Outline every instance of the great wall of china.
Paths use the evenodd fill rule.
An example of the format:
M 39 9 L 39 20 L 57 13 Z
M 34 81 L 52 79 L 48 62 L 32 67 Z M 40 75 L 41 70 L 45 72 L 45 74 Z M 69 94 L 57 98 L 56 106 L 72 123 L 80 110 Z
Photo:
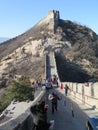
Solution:
M 66 83 L 69 87 L 71 91 L 69 91 L 70 96 L 71 96 L 80 101 L 84 104 L 90 105 L 91 106 L 95 109 L 98 109 L 98 83 L 83 83 L 85 84 L 77 83 L 79 84 L 75 83 L 67 82 L 62 82 L 62 83 L 64 87 Z M 9 128 L 11 130 L 24 130 L 22 129 L 27 130 L 27 129 L 31 130 L 32 128 L 32 121 L 30 116 L 30 112 L 29 111 L 30 105 L 29 105 L 27 110 L 25 111 L 16 118 L 11 119 L 6 122 L 5 122 L 1 124 L 0 125 L 0 130 L 5 130 Z M 47 64 L 47 57 L 45 62 L 46 66 L 45 67 L 46 71 L 44 72 L 46 72 L 45 76 L 47 76 L 49 71 L 52 72 L 48 75 L 50 76 L 55 75 L 53 74 L 57 75 L 59 84 L 59 87 L 61 83 L 59 77 L 56 65 L 55 55 L 53 52 L 48 55 L 49 57 L 50 64 L 49 61 Z M 32 105 L 33 105 L 43 98 L 45 95 L 45 90 L 41 91 L 40 93 L 35 99 L 32 103 Z M 60 91 L 64 91 L 63 89 Z M 49 67 L 47 68 L 47 65 Z M 46 70 L 48 69 L 49 69 L 50 70 Z
M 64 88 L 65 84 L 67 84 L 69 86 L 70 90 L 69 92 L 70 96 L 74 97 L 74 99 L 76 99 L 80 101 L 84 104 L 86 104 L 94 108 L 94 109 L 98 109 L 98 82 L 80 83 L 64 82 L 62 82 Z M 31 120 L 29 108 L 30 108 L 30 105 L 29 105 L 26 111 L 22 112 L 17 118 L 12 118 L 0 124 L 0 130 L 28 130 L 32 130 L 32 128 L 33 122 Z M 55 56 L 54 52 L 53 52 L 48 55 L 48 62 L 47 64 L 47 59 L 46 57 L 45 66 L 45 77 L 46 79 L 47 75 L 51 76 L 55 74 L 56 76 L 57 74 L 59 86 L 61 85 L 61 80 L 60 82 L 58 71 L 57 69 Z M 39 25 L 41 24 L 48 23 L 50 22 L 49 26 L 50 30 L 52 30 L 54 33 L 56 26 L 57 28 L 59 17 L 59 12 L 57 11 L 50 11 L 48 15 L 48 16 L 38 23 Z M 31 104 L 32 105 L 33 105 L 40 100 L 45 96 L 45 90 L 44 90 L 40 92 L 40 93 Z M 63 89 L 59 91 L 64 91 L 64 89 Z M 0 117 L 1 119 L 2 117 L 2 116 Z

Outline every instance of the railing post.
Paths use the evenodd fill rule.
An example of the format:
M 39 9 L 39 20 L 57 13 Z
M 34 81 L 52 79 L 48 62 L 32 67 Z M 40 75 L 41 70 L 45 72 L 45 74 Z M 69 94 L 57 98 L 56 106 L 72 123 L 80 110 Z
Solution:
M 76 83 L 76 93 L 78 93 L 78 83 Z
M 85 105 L 85 99 L 84 90 L 84 86 L 82 84 L 82 101 Z
M 91 97 L 94 97 L 94 85 L 93 84 L 95 83 L 91 83 Z

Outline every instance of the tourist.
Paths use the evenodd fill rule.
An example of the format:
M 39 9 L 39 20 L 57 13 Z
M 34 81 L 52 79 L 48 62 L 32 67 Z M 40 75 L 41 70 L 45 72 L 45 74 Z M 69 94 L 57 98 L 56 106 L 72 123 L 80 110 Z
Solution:
M 33 121 L 34 125 L 33 130 L 49 130 L 50 125 L 51 124 L 47 122 L 47 111 L 46 113 L 47 109 L 47 104 L 46 106 L 45 101 L 43 101 L 40 103 L 35 105 L 30 108 L 31 114 L 33 118 Z

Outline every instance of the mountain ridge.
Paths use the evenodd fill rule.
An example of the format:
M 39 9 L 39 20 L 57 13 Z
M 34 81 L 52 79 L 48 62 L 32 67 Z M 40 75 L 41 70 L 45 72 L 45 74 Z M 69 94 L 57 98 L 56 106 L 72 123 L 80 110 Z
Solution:
M 5 37 L 0 37 L 0 44 L 10 39 L 11 38 Z
M 45 55 L 50 53 L 51 51 L 55 53 L 56 55 L 60 55 L 64 60 L 69 61 L 72 63 L 75 63 L 74 66 L 76 69 L 77 63 L 80 67 L 80 68 L 84 69 L 89 76 L 88 80 L 91 78 L 98 78 L 97 76 L 98 72 L 98 65 L 97 67 L 98 59 L 98 35 L 91 29 L 85 26 L 83 26 L 69 20 L 64 20 L 60 18 L 60 16 L 59 11 L 56 11 L 52 10 L 54 11 L 49 11 L 47 16 L 41 20 L 34 26 L 27 31 L 20 35 L 3 43 L 4 44 L 0 44 L 0 62 L 1 70 L 0 68 L 1 77 L 7 77 L 12 76 L 12 79 L 13 78 L 18 75 L 23 75 L 28 76 L 33 79 L 38 79 L 41 75 L 43 78 L 44 74 L 44 65 Z M 62 59 L 61 64 L 62 65 L 63 64 L 63 60 Z M 32 69 L 30 69 L 30 66 L 32 66 Z M 62 76 L 63 74 L 64 70 L 61 74 Z M 66 78 L 62 80 L 66 80 Z M 82 81 L 81 79 L 80 82 Z

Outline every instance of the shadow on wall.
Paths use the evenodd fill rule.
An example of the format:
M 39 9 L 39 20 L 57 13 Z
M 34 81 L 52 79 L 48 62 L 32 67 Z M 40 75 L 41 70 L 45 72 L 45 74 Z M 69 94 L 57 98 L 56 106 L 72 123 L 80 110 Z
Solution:
M 56 60 L 57 68 L 58 72 L 61 82 L 73 82 L 84 83 L 89 81 L 92 77 L 89 75 L 88 75 L 86 71 L 82 70 L 82 68 L 80 68 L 80 66 L 74 63 L 68 61 L 59 55 L 57 55 L 55 56 Z

